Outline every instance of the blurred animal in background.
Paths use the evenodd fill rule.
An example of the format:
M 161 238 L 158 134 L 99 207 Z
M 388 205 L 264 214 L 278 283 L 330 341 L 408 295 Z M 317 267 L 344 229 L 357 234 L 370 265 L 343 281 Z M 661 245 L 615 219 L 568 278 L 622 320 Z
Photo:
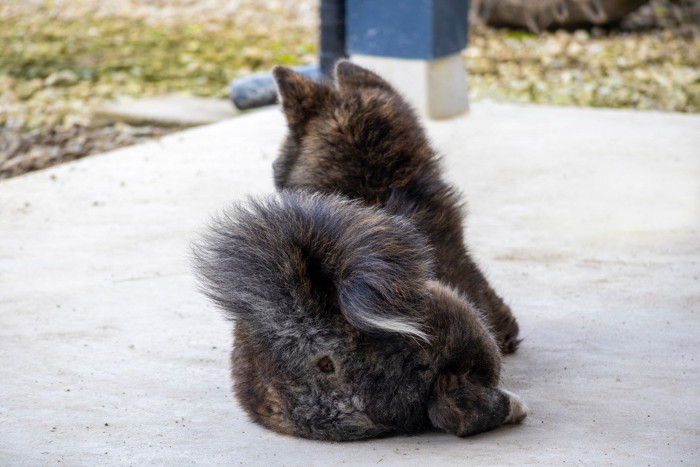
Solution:
M 615 24 L 625 16 L 647 3 L 649 0 L 494 0 L 472 0 L 473 21 L 477 20 L 494 26 L 518 27 L 527 29 L 532 32 L 537 33 L 549 28 L 561 27 L 568 28 L 585 27 L 595 25 Z

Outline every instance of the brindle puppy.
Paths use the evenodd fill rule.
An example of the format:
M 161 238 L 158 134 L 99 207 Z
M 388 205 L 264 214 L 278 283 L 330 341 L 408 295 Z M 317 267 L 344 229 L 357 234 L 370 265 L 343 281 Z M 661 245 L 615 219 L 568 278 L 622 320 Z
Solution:
M 276 67 L 274 73 L 289 131 L 274 166 L 274 178 L 277 189 L 301 189 L 324 193 L 337 193 L 381 207 L 390 213 L 409 218 L 428 239 L 435 253 L 438 280 L 464 293 L 485 315 L 502 353 L 513 353 L 518 347 L 518 325 L 509 308 L 492 288 L 470 256 L 464 242 L 462 213 L 457 191 L 443 181 L 438 160 L 413 110 L 399 94 L 381 77 L 348 61 L 340 61 L 335 68 L 336 88 L 314 82 L 286 68 Z
M 325 440 L 348 440 L 418 431 L 432 426 L 464 436 L 523 420 L 527 409 L 516 396 L 498 387 L 502 359 L 496 341 L 479 311 L 455 289 L 437 280 L 441 270 L 428 240 L 412 223 L 418 216 L 394 215 L 383 209 L 337 195 L 282 191 L 276 198 L 239 205 L 215 222 L 208 236 L 195 248 L 197 269 L 205 291 L 235 322 L 235 347 L 231 358 L 236 395 L 253 420 L 280 433 Z M 404 213 L 421 212 L 425 198 L 408 192 L 387 197 L 416 196 L 416 205 L 406 205 Z

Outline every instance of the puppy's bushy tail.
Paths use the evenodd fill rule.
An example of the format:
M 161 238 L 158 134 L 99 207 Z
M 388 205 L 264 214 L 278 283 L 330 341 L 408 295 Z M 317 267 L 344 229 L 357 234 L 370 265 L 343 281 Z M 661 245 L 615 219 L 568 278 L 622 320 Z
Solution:
M 319 313 L 339 311 L 351 325 L 366 333 L 396 333 L 426 341 L 430 338 L 423 330 L 423 317 L 425 313 L 425 282 L 433 277 L 432 255 L 426 239 L 406 220 L 391 216 L 376 208 L 368 207 L 342 197 L 298 192 L 282 192 L 275 196 L 260 200 L 251 199 L 228 210 L 213 222 L 210 231 L 194 249 L 196 270 L 202 289 L 230 318 L 244 321 L 253 329 L 279 337 L 317 321 Z

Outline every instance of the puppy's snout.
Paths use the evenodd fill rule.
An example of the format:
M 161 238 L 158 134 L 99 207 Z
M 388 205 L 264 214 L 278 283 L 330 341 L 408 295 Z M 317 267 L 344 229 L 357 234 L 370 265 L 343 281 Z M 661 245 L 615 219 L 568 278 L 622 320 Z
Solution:
M 509 400 L 509 412 L 504 422 L 505 423 L 519 423 L 526 418 L 528 410 L 526 405 L 520 397 L 511 392 L 506 390 L 502 390 L 507 396 Z

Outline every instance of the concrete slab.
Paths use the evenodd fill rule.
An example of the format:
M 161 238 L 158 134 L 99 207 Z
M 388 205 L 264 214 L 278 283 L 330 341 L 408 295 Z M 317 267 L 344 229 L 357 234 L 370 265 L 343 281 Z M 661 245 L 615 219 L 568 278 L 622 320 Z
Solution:
M 196 126 L 213 123 L 230 118 L 238 113 L 227 99 L 210 98 L 175 94 L 136 99 L 122 99 L 104 105 L 96 109 L 93 116 L 93 120 L 96 125 L 120 122 L 136 125 L 152 125 L 182 127 Z
M 227 370 L 231 328 L 196 291 L 188 264 L 188 242 L 200 232 L 209 215 L 234 198 L 273 190 L 269 169 L 285 126 L 277 109 L 266 110 L 0 183 L 0 465 L 179 465 L 195 463 L 210 465 L 461 465 L 585 464 L 590 465 L 698 465 L 700 410 L 700 116 L 476 103 L 468 116 L 429 124 L 430 133 L 444 153 L 450 178 L 465 191 L 470 205 L 469 234 L 474 251 L 518 316 L 525 339 L 518 354 L 506 359 L 504 384 L 526 400 L 531 410 L 526 422 L 465 440 L 441 433 L 342 444 L 307 441 L 276 435 L 250 423 L 232 398 Z

